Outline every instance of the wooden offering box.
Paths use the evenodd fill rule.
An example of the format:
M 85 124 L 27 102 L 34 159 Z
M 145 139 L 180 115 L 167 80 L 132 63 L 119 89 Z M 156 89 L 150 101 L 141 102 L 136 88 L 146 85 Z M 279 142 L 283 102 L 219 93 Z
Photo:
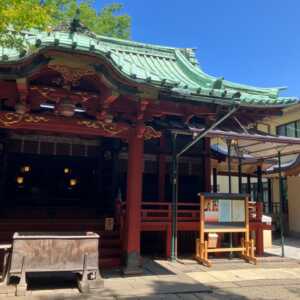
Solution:
M 100 279 L 98 263 L 99 235 L 93 232 L 59 233 L 53 233 L 45 232 L 41 233 L 35 232 L 22 232 L 14 234 L 12 252 L 10 266 L 8 272 L 8 277 L 15 276 L 20 277 L 20 281 L 16 293 L 20 295 L 25 293 L 27 287 L 26 280 L 26 272 L 57 272 L 66 271 L 80 274 L 78 279 L 79 289 L 83 292 L 87 291 L 92 287 L 100 286 L 104 283 Z

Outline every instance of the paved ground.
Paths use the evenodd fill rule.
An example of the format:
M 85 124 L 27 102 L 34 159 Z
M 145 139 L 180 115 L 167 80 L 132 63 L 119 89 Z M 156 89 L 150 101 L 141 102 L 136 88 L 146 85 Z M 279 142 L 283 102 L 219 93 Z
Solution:
M 156 260 L 144 259 L 144 272 L 142 276 L 123 277 L 118 270 L 104 273 L 105 288 L 87 295 L 80 294 L 73 282 L 66 282 L 62 285 L 44 285 L 40 283 L 36 286 L 33 279 L 27 297 L 15 297 L 0 296 L 0 300 L 6 299 L 33 300 L 73 300 L 138 299 L 190 300 L 203 299 L 209 300 L 232 299 L 300 299 L 300 260 L 292 259 L 282 259 L 278 257 L 271 256 L 266 259 L 260 260 L 256 266 L 245 263 L 238 259 L 213 261 L 213 267 L 209 269 L 199 265 L 192 259 L 184 259 L 174 263 L 163 260 Z M 298 255 L 300 250 L 300 241 L 290 241 L 290 248 L 286 248 L 288 256 Z M 272 250 L 277 251 L 277 246 Z M 48 278 L 46 282 L 51 282 Z
M 292 238 L 287 238 L 284 243 L 285 244 L 284 249 L 286 258 L 287 257 L 292 258 L 300 260 L 300 239 Z M 281 255 L 281 245 L 280 240 L 273 240 L 273 247 L 269 249 L 266 250 L 266 253 L 268 253 L 272 255 Z

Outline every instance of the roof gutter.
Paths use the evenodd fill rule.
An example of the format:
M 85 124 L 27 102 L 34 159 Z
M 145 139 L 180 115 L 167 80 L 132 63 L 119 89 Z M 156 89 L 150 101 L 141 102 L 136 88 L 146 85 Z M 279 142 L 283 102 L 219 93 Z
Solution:
M 214 97 L 204 96 L 182 95 L 169 94 L 168 96 L 174 99 L 174 101 L 182 102 L 182 101 L 186 102 L 188 101 L 194 104 L 202 102 L 205 103 L 215 104 L 229 106 L 235 103 L 241 106 L 242 107 L 255 108 L 259 108 L 263 109 L 268 108 L 286 108 L 296 104 L 299 104 L 300 101 L 297 101 L 288 103 L 272 104 L 264 103 L 260 104 L 243 102 L 239 98 L 231 99 L 226 99 Z

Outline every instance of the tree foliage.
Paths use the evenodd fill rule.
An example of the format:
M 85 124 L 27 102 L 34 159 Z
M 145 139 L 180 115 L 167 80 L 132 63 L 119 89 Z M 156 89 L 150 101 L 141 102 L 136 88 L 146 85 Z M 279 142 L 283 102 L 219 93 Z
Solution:
M 39 30 L 50 31 L 62 22 L 70 22 L 74 17 L 78 8 L 80 9 L 80 22 L 82 23 L 93 32 L 97 34 L 126 39 L 130 38 L 130 32 L 131 18 L 126 14 L 121 14 L 123 5 L 118 3 L 113 3 L 105 7 L 98 12 L 93 6 L 94 0 L 83 0 L 79 2 L 75 0 L 0 0 L 0 45 L 8 47 L 14 47 L 21 48 L 23 46 L 23 40 L 20 36 L 20 33 L 28 30 L 35 29 Z

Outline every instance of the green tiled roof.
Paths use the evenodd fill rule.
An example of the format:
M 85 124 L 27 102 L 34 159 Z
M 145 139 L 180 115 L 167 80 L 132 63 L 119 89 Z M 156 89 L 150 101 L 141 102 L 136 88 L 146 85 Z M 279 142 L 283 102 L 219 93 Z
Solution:
M 238 84 L 208 75 L 202 71 L 197 62 L 194 50 L 189 48 L 185 49 L 152 45 L 106 37 L 79 33 L 74 33 L 59 31 L 54 31 L 49 33 L 32 31 L 24 35 L 29 47 L 27 48 L 33 50 L 21 53 L 14 49 L 8 49 L 0 48 L 0 64 L 16 63 L 37 52 L 40 50 L 48 47 L 95 54 L 106 58 L 121 75 L 126 77 L 135 82 L 141 83 L 158 88 L 162 91 L 170 93 L 171 96 L 192 101 L 216 101 L 226 103 L 238 103 L 244 106 L 286 106 L 298 102 L 298 98 L 286 97 L 279 97 L 281 88 L 259 88 L 246 85 Z

